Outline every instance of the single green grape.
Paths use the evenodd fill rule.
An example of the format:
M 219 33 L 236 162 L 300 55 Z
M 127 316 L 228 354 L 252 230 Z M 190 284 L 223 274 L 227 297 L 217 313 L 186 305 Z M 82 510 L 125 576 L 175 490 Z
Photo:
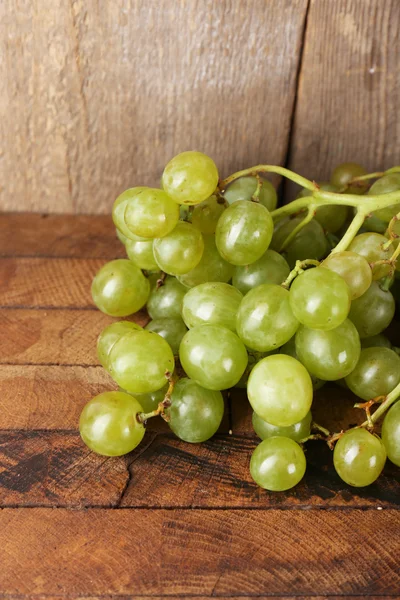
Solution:
M 356 327 L 361 339 L 377 335 L 386 329 L 392 321 L 395 311 L 395 302 L 391 292 L 382 290 L 377 282 L 373 281 L 370 287 L 363 295 L 352 302 L 349 317 Z
M 150 291 L 150 284 L 139 268 L 130 261 L 126 259 L 117 259 L 107 263 L 98 271 L 93 280 L 91 290 L 93 300 L 96 306 L 104 313 L 115 317 L 121 317 L 130 315 L 141 309 L 146 303 L 148 299 Z
M 129 238 L 125 235 L 117 228 L 115 229 L 117 237 L 122 244 L 125 245 Z
M 104 328 L 98 337 L 97 342 L 97 355 L 100 362 L 103 367 L 108 371 L 108 360 L 110 351 L 114 344 L 125 334 L 133 330 L 141 330 L 142 328 L 135 323 L 127 321 L 118 321 L 120 322 L 115 322 Z
M 304 418 L 310 409 L 313 395 L 313 391 L 311 379 L 306 369 L 301 363 L 290 356 L 280 354 L 276 354 L 267 357 L 258 362 L 251 371 L 247 387 L 248 398 L 253 409 L 261 418 L 273 425 L 281 427 L 293 425 Z
M 387 174 L 375 181 L 367 193 L 370 195 L 377 195 L 391 193 L 400 190 L 400 173 L 390 173 L 392 174 Z M 387 224 L 396 214 L 400 212 L 400 204 L 396 204 L 391 206 L 375 211 L 374 216 Z
M 249 265 L 241 266 L 235 266 L 232 279 L 232 285 L 238 289 L 244 294 L 256 287 L 263 284 L 280 284 L 286 279 L 290 272 L 289 266 L 283 256 L 273 250 L 268 250 L 257 260 Z
M 365 218 L 363 225 L 359 233 L 369 232 L 373 232 L 381 234 L 385 234 L 386 231 L 389 224 L 376 217 L 375 213 L 371 213 L 370 215 Z
M 196 206 L 195 207 L 192 214 L 192 225 L 204 234 L 214 234 L 216 229 L 217 223 L 219 218 L 226 208 L 226 205 L 223 199 L 219 199 L 216 195 L 212 195 L 211 197 Z
M 249 291 L 243 299 L 238 310 L 236 321 L 236 329 L 239 336 L 248 348 L 262 352 L 277 349 L 289 340 L 295 333 L 299 326 L 299 322 L 294 315 L 290 305 L 289 292 L 281 286 L 273 284 L 264 284 Z
M 167 318 L 181 318 L 181 314 L 184 295 L 186 294 L 187 290 L 176 278 L 167 276 L 163 283 L 158 288 L 156 282 L 152 287 L 147 304 L 147 309 L 148 313 L 152 319 Z
M 362 350 L 358 361 L 354 369 L 346 378 L 346 382 L 351 391 L 361 399 L 368 400 L 381 396 L 385 396 L 395 388 L 400 381 L 400 357 L 393 350 L 383 347 L 370 347 Z
M 112 211 L 112 218 L 118 232 L 123 235 L 126 239 L 130 239 L 138 241 L 145 239 L 137 236 L 128 228 L 125 222 L 125 211 L 128 201 L 140 191 L 148 189 L 144 187 L 136 187 L 128 189 L 118 196 L 114 203 Z M 117 236 L 123 241 L 119 235 Z
M 216 230 L 216 244 L 219 252 L 223 258 L 232 264 L 237 265 L 247 265 L 259 259 L 266 251 L 271 241 L 273 230 L 273 223 L 272 218 L 269 212 L 263 205 L 252 202 L 244 201 L 238 201 L 233 204 L 223 212 L 218 222 Z
M 367 174 L 367 171 L 362 166 L 357 163 L 352 162 L 348 162 L 337 165 L 332 174 L 330 182 L 339 189 L 344 188 L 353 179 Z M 345 193 L 361 195 L 368 189 L 368 181 L 364 182 L 357 182 L 347 188 Z
M 125 224 L 129 231 L 138 236 L 148 239 L 158 238 L 166 235 L 175 228 L 179 219 L 179 208 L 173 200 L 162 190 L 154 188 L 145 188 L 132 188 L 131 193 L 126 202 L 123 216 Z
M 230 330 L 221 326 L 205 324 L 194 327 L 187 332 L 181 343 L 179 355 L 182 367 L 189 377 L 205 388 L 212 390 L 224 390 L 236 385 L 245 371 L 248 361 L 246 349 L 241 340 Z
M 204 243 L 202 233 L 191 224 L 186 222 L 179 222 L 173 231 L 161 238 L 155 239 L 153 243 L 153 247 L 154 257 L 159 268 L 171 275 L 181 275 L 187 273 L 197 266 L 202 257 L 204 249 Z
M 224 412 L 224 403 L 222 395 L 220 391 L 206 389 L 194 381 L 188 378 L 183 378 L 178 381 L 174 388 L 171 398 L 171 406 L 166 412 L 170 418 L 169 425 L 171 429 L 180 439 L 190 443 L 200 443 L 205 441 L 212 437 L 217 431 L 221 423 Z
M 349 313 L 351 300 L 349 287 L 340 275 L 323 267 L 316 267 L 299 274 L 290 287 L 290 305 L 294 315 L 302 324 L 314 329 L 329 330 L 338 327 L 347 317 Z
M 213 160 L 202 152 L 186 151 L 176 156 L 169 161 L 164 170 L 162 178 L 162 186 L 166 193 L 178 204 L 193 205 L 198 204 L 211 196 L 216 189 L 219 177 L 217 168 Z
M 244 176 L 235 180 L 229 185 L 224 193 L 224 197 L 230 205 L 235 202 L 245 200 L 250 201 L 256 191 L 258 184 L 256 176 Z M 268 180 L 264 179 L 262 182 L 258 197 L 258 201 L 270 211 L 273 211 L 277 205 L 277 193 L 273 185 Z
M 400 402 L 398 400 L 389 410 L 384 419 L 382 426 L 382 440 L 386 449 L 387 455 L 388 457 L 395 465 L 400 466 Z
M 120 456 L 128 453 L 138 446 L 144 436 L 145 428 L 137 419 L 137 415 L 144 410 L 136 398 L 123 392 L 112 391 L 99 394 L 86 404 L 81 413 L 79 424 L 80 434 L 84 442 L 92 451 L 105 456 Z
M 293 268 L 297 260 L 313 259 L 318 260 L 324 257 L 327 253 L 329 249 L 328 242 L 322 227 L 315 219 L 313 219 L 303 227 L 284 250 L 286 260 L 291 268 Z M 283 244 L 289 235 L 304 219 L 304 215 L 288 219 L 283 219 L 277 223 L 270 246 L 273 250 L 280 251 Z
M 234 331 L 236 330 L 236 314 L 243 297 L 241 292 L 229 284 L 220 282 L 207 282 L 190 289 L 185 296 L 183 302 L 182 317 L 184 321 L 189 328 L 206 323 L 220 325 Z
M 295 344 L 296 334 L 278 350 L 280 354 L 285 354 L 291 356 L 297 360 L 301 361 L 297 353 L 296 348 L 296 342 Z M 313 390 L 316 391 L 322 388 L 326 382 L 326 381 L 317 377 L 309 372 L 310 377 L 312 382 Z
M 361 348 L 383 347 L 391 349 L 392 346 L 389 340 L 385 335 L 381 334 L 375 335 L 361 340 Z
M 276 436 L 265 439 L 258 445 L 252 455 L 250 463 L 250 473 L 254 481 L 261 487 L 270 491 L 284 491 L 293 487 L 299 483 L 305 474 L 306 466 L 306 461 L 303 449 L 294 440 L 287 437 Z
M 381 439 L 362 428 L 347 430 L 337 442 L 334 451 L 334 467 L 340 478 L 349 485 L 356 487 L 363 487 L 372 484 L 379 476 L 383 469 L 386 459 L 386 451 Z
M 390 259 L 394 249 L 390 247 L 386 250 L 382 247 L 388 240 L 381 234 L 370 232 L 366 232 L 356 236 L 351 243 L 348 248 L 349 251 L 356 253 L 365 258 L 369 264 L 374 263 L 378 261 Z M 374 280 L 380 279 L 388 274 L 390 267 L 389 265 L 378 265 L 372 269 L 372 276 Z
M 286 437 L 298 442 L 305 439 L 310 435 L 312 419 L 311 411 L 310 410 L 302 420 L 287 427 L 279 427 L 272 425 L 264 420 L 254 411 L 252 415 L 252 424 L 255 432 L 262 440 L 273 437 L 278 436 Z
M 174 355 L 177 356 L 179 352 L 179 347 L 183 337 L 187 331 L 187 327 L 181 318 L 159 318 L 151 321 L 146 325 L 145 329 L 156 333 L 166 340 L 171 348 Z
M 134 263 L 138 267 L 144 270 L 153 271 L 158 270 L 158 266 L 155 260 L 153 252 L 153 240 L 139 241 L 127 239 L 126 245 L 125 245 L 127 254 L 130 261 Z
M 321 266 L 335 272 L 343 278 L 350 289 L 351 299 L 353 300 L 365 293 L 370 286 L 372 281 L 372 271 L 366 259 L 355 252 L 345 251 L 331 254 L 324 261 Z
M 168 382 L 164 387 L 154 392 L 150 392 L 141 394 L 134 394 L 134 396 L 138 401 L 143 408 L 143 413 L 149 413 L 157 409 L 160 402 L 162 402 L 165 398 L 165 396 L 169 388 Z M 119 391 L 121 391 L 133 395 L 125 390 L 119 387 Z
M 301 326 L 297 332 L 295 341 L 298 358 L 309 372 L 320 379 L 327 381 L 332 381 L 340 379 L 350 374 L 356 366 L 360 356 L 360 340 L 356 328 L 350 320 L 346 319 L 341 325 L 334 329 L 327 331 L 311 329 L 307 327 Z
M 215 236 L 211 235 L 203 235 L 204 245 L 204 249 L 202 257 L 197 266 L 186 274 L 178 276 L 178 280 L 185 286 L 190 288 L 208 282 L 227 282 L 231 280 L 234 267 L 220 256 L 215 243 Z
M 109 371 L 112 377 L 120 387 L 134 394 L 146 393 L 158 390 L 166 384 L 168 377 L 174 370 L 174 356 L 169 344 L 159 335 L 151 331 L 141 330 L 128 333 L 118 340 L 111 349 L 109 356 Z

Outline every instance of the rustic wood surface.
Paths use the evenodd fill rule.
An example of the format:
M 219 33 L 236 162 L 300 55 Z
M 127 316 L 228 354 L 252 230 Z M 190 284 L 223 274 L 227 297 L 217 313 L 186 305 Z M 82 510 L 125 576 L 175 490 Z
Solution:
M 6 210 L 39 210 L 52 212 L 109 213 L 111 203 L 119 192 L 134 185 L 158 185 L 164 164 L 177 153 L 189 149 L 202 150 L 217 159 L 222 174 L 227 175 L 245 164 L 256 164 L 259 159 L 275 163 L 285 162 L 296 86 L 297 71 L 308 0 L 245 0 L 239 3 L 232 0 L 188 0 L 181 2 L 166 0 L 116 0 L 99 3 L 93 0 L 56 3 L 51 0 L 4 0 L 0 5 L 0 77 L 5 88 L 0 97 L 0 203 Z
M 124 255 L 115 244 L 110 220 L 93 216 L 87 224 L 84 217 L 42 217 L 28 214 L 3 216 L 0 221 L 0 273 L 0 599 L 95 599 L 205 597 L 306 599 L 399 598 L 400 580 L 399 555 L 400 541 L 400 471 L 388 463 L 377 484 L 357 491 L 344 484 L 335 474 L 329 449 L 320 441 L 307 445 L 308 470 L 302 483 L 289 493 L 271 494 L 256 487 L 249 474 L 248 461 L 258 441 L 251 428 L 251 411 L 243 394 L 236 390 L 228 401 L 225 418 L 217 435 L 203 445 L 190 445 L 176 439 L 162 420 L 152 420 L 143 443 L 128 456 L 114 459 L 93 455 L 80 441 L 77 425 L 81 408 L 91 396 L 116 386 L 96 361 L 95 344 L 100 329 L 113 320 L 91 307 L 89 290 L 93 272 L 105 259 Z M 313 412 L 318 421 L 340 431 L 345 422 L 357 423 L 362 413 L 352 408 L 354 397 L 332 383 L 319 390 Z M 93 247 L 86 243 L 90 222 L 95 232 Z M 143 312 L 134 318 L 143 325 L 147 318 Z M 54 234 L 55 225 L 61 233 L 62 240 Z M 27 238 L 26 255 L 21 237 Z

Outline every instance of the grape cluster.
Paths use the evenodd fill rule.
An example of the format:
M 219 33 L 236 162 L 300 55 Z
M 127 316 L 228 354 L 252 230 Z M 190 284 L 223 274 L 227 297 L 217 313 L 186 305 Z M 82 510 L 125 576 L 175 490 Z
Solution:
M 116 321 L 101 331 L 97 346 L 98 359 L 120 388 L 97 396 L 84 407 L 80 420 L 80 434 L 89 448 L 103 455 L 116 456 L 131 452 L 142 440 L 148 418 L 161 414 L 177 437 L 192 444 L 208 440 L 219 428 L 224 412 L 223 391 L 235 387 L 245 388 L 253 413 L 253 429 L 262 440 L 251 457 L 250 472 L 257 485 L 272 491 L 285 491 L 298 483 L 305 473 L 306 462 L 303 445 L 308 439 L 324 437 L 334 449 L 334 466 L 341 479 L 353 486 L 365 486 L 375 482 L 388 458 L 400 467 L 400 402 L 394 403 L 400 395 L 400 356 L 383 333 L 395 316 L 396 260 L 399 253 L 400 169 L 368 175 L 362 167 L 351 162 L 337 166 L 329 183 L 316 184 L 280 167 L 261 166 L 241 172 L 221 182 L 213 160 L 200 152 L 185 152 L 174 157 L 164 169 L 161 189 L 138 187 L 126 190 L 113 204 L 113 221 L 129 258 L 110 261 L 97 272 L 92 285 L 92 298 L 99 309 L 114 317 L 126 317 L 146 306 L 151 321 L 143 328 L 130 321 Z M 314 392 L 330 380 L 348 387 L 359 398 L 368 418 L 362 426 L 334 434 L 313 422 L 311 413 Z M 258 173 L 276 171 L 304 186 L 295 201 L 278 209 L 275 187 Z M 380 438 L 374 431 L 375 424 L 387 410 Z M 371 415 L 371 407 L 380 405 Z

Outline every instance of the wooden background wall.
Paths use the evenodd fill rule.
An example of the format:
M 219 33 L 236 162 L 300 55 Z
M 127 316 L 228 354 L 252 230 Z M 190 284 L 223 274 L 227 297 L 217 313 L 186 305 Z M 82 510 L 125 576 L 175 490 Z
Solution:
M 200 149 L 215 158 L 222 174 L 261 162 L 284 164 L 317 179 L 326 178 L 336 162 L 351 159 L 360 161 L 369 169 L 388 167 L 400 162 L 400 0 L 58 0 L 3 0 L 0 4 L 0 204 L 2 210 L 98 213 L 109 212 L 115 196 L 130 185 L 157 184 L 164 164 L 173 155 L 186 149 Z

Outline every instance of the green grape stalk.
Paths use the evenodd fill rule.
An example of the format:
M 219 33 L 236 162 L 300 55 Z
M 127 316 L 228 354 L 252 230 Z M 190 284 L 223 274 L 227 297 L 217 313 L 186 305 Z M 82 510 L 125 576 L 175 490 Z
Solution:
M 109 262 L 100 269 L 92 283 L 92 298 L 98 309 L 115 318 L 126 317 L 145 307 L 151 320 L 144 328 L 128 320 L 115 321 L 100 333 L 97 345 L 98 359 L 119 388 L 92 398 L 82 411 L 79 427 L 83 441 L 95 452 L 107 456 L 119 456 L 134 450 L 143 438 L 148 419 L 161 416 L 176 436 L 187 443 L 203 443 L 217 432 L 224 414 L 223 392 L 236 387 L 244 389 L 253 412 L 253 429 L 261 441 L 250 459 L 249 470 L 256 484 L 269 491 L 286 491 L 300 482 L 306 471 L 305 445 L 309 440 L 324 439 L 333 451 L 333 463 L 338 476 L 351 487 L 368 486 L 379 477 L 387 458 L 400 467 L 400 355 L 384 333 L 394 318 L 399 286 L 400 222 L 400 166 L 382 172 L 368 173 L 357 163 L 344 163 L 335 167 L 329 182 L 316 183 L 280 166 L 258 165 L 221 180 L 214 160 L 200 152 L 188 151 L 175 156 L 164 168 L 160 190 L 142 186 L 128 189 L 115 200 L 112 213 L 117 235 L 126 248 L 127 258 Z M 355 406 L 366 413 L 364 423 L 343 431 L 329 431 L 312 418 L 314 393 L 328 381 L 348 387 L 360 400 Z M 296 200 L 277 208 L 277 191 L 264 175 L 270 172 L 287 178 L 301 186 Z M 381 437 L 377 436 L 377 424 L 381 425 Z

